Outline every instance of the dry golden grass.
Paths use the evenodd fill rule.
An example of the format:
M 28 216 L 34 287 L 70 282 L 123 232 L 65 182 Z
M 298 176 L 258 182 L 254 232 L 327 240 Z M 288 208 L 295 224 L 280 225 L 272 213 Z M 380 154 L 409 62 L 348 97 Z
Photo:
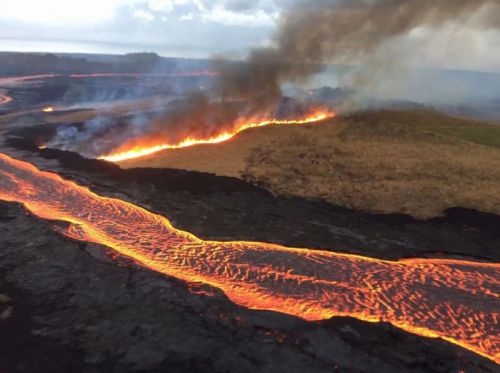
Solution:
M 319 198 L 338 205 L 375 212 L 393 213 L 398 212 L 405 213 L 421 218 L 429 218 L 441 214 L 444 209 L 457 206 L 471 208 L 500 214 L 500 148 L 482 145 L 439 133 L 441 128 L 446 127 L 448 132 L 454 126 L 467 129 L 473 134 L 476 127 L 482 133 L 492 131 L 490 136 L 496 136 L 496 128 L 431 112 L 419 111 L 380 111 L 340 117 L 325 123 L 297 126 L 274 126 L 250 130 L 223 144 L 200 146 L 183 149 L 164 151 L 145 158 L 122 162 L 121 167 L 168 167 L 210 172 L 220 175 L 236 176 L 265 187 L 277 194 Z

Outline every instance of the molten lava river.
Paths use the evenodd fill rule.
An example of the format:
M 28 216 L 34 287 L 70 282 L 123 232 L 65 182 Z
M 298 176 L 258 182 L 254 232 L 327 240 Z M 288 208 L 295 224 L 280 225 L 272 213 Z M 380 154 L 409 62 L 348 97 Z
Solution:
M 339 316 L 348 316 L 372 322 L 385 321 L 409 332 L 428 337 L 439 337 L 480 354 L 496 362 L 500 362 L 499 312 L 500 308 L 500 265 L 468 261 L 433 259 L 420 259 L 388 261 L 318 250 L 291 248 L 266 243 L 205 241 L 189 233 L 174 228 L 169 220 L 132 204 L 116 199 L 102 197 L 53 173 L 40 171 L 32 165 L 0 153 L 0 200 L 19 202 L 40 218 L 62 220 L 71 224 L 64 233 L 73 239 L 105 245 L 151 269 L 187 281 L 204 282 L 220 289 L 235 303 L 253 309 L 278 311 L 313 321 Z

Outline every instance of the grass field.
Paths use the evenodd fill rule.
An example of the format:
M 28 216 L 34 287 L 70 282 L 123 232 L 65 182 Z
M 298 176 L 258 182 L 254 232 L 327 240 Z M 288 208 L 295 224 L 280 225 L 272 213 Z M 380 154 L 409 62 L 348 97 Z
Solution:
M 322 199 L 338 205 L 375 212 L 392 213 L 406 213 L 423 219 L 439 215 L 447 208 L 459 206 L 500 214 L 500 128 L 493 126 L 448 116 L 433 111 L 376 111 L 340 116 L 328 122 L 301 126 L 274 126 L 246 131 L 232 140 L 222 144 L 202 146 L 161 152 L 151 156 L 121 163 L 121 167 L 163 167 L 188 169 L 238 177 L 267 188 L 277 194 Z
M 431 132 L 445 136 L 482 145 L 500 148 L 500 125 L 487 124 L 471 120 L 458 118 L 447 116 L 437 112 L 427 111 L 413 112 L 412 124 L 421 129 L 426 129 Z M 397 122 L 405 122 L 408 118 L 408 112 L 393 112 L 392 114 L 396 119 Z
M 434 128 L 433 131 L 439 134 L 482 145 L 500 148 L 500 127 L 488 126 L 475 127 L 472 125 L 465 125 L 463 126 L 443 126 Z

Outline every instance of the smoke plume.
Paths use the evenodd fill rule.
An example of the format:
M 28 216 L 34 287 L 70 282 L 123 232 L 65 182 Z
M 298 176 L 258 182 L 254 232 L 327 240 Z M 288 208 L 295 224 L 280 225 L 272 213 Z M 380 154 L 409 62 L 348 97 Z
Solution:
M 237 119 L 276 115 L 282 102 L 282 84 L 287 83 L 302 83 L 330 63 L 355 63 L 359 65 L 350 81 L 356 90 L 360 86 L 384 85 L 376 71 L 382 67 L 390 71 L 394 78 L 396 69 L 385 66 L 387 60 L 370 61 L 382 48 L 420 28 L 439 29 L 451 24 L 462 25 L 478 29 L 500 29 L 500 5 L 499 0 L 316 0 L 312 1 L 300 1 L 292 8 L 281 15 L 276 32 L 269 46 L 251 49 L 245 61 L 237 62 L 220 59 L 214 65 L 218 73 L 209 92 L 196 94 L 189 97 L 178 107 L 170 107 L 141 127 L 139 137 L 137 128 L 130 124 L 131 128 L 121 128 L 120 143 L 111 140 L 107 154 L 143 143 L 150 144 L 176 142 L 186 134 L 205 135 L 231 128 Z
M 220 94 L 228 96 L 239 96 L 248 98 L 253 106 L 258 109 L 263 109 L 275 103 L 281 96 L 281 85 L 285 82 L 300 82 L 305 80 L 312 74 L 319 71 L 324 63 L 335 61 L 358 62 L 375 53 L 382 45 L 421 27 L 441 28 L 448 23 L 466 24 L 478 28 L 500 28 L 500 3 L 496 0 L 324 0 L 302 2 L 281 17 L 276 35 L 272 47 L 252 49 L 247 59 L 243 64 L 220 63 L 221 78 L 218 82 L 217 89 Z

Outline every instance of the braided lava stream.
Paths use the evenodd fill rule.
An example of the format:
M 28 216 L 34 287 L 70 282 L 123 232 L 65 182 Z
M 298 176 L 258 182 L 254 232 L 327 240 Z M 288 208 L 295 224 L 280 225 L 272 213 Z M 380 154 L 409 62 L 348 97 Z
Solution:
M 266 243 L 205 241 L 189 233 L 176 229 L 166 218 L 121 200 L 98 196 L 86 188 L 64 179 L 57 174 L 41 171 L 32 165 L 0 153 L 0 199 L 21 203 L 29 210 L 41 218 L 65 221 L 71 224 L 63 233 L 74 239 L 105 245 L 151 269 L 187 281 L 202 282 L 223 290 L 230 300 L 244 307 L 261 310 L 270 310 L 293 315 L 312 321 L 326 319 L 336 316 L 348 316 L 371 322 L 384 321 L 409 332 L 428 337 L 440 337 L 500 363 L 499 315 L 500 307 L 500 265 L 467 261 L 436 259 L 416 259 L 396 261 L 386 261 L 365 257 L 315 250 L 291 248 Z

